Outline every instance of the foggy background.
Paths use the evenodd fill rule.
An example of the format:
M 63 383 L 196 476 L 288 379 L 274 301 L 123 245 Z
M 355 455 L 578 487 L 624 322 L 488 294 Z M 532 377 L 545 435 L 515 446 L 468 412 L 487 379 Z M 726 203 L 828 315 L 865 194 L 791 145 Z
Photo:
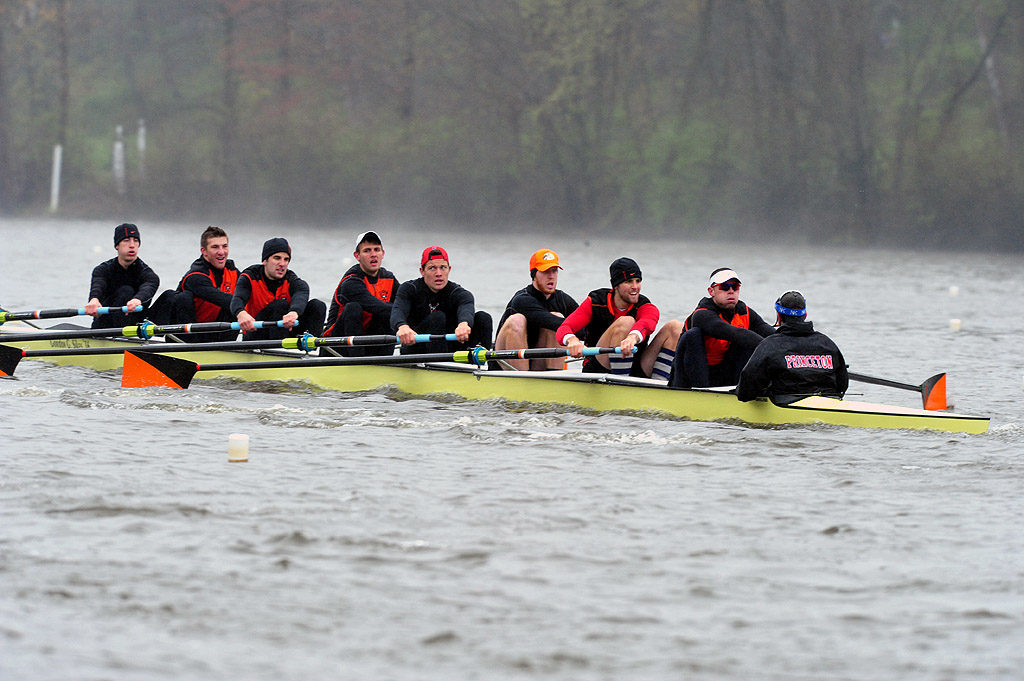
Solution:
M 0 215 L 29 216 L 48 213 L 54 146 L 63 146 L 63 171 L 58 216 L 136 221 L 174 219 L 226 225 L 239 220 L 337 225 L 382 220 L 471 228 L 498 236 L 533 228 L 564 235 L 626 232 L 666 237 L 791 240 L 801 243 L 989 249 L 1020 248 L 1024 211 L 1024 2 L 1006 0 L 236 0 L 0 0 Z M 116 126 L 122 127 L 123 178 L 115 177 Z

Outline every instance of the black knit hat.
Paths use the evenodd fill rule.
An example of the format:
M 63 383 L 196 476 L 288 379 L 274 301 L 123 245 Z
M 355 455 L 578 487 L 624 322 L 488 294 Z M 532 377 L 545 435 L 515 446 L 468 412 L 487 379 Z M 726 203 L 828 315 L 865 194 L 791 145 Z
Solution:
M 279 237 L 275 237 L 266 241 L 263 246 L 262 253 L 262 260 L 265 261 L 271 256 L 279 252 L 286 252 L 290 257 L 291 253 L 290 247 L 286 239 Z
M 122 240 L 134 237 L 141 243 L 140 233 L 137 226 L 131 223 L 123 223 L 114 228 L 114 242 L 115 248 Z
M 610 277 L 610 281 L 613 288 L 619 284 L 629 279 L 636 278 L 642 279 L 642 273 L 637 263 L 632 259 L 625 257 L 617 258 L 609 267 Z

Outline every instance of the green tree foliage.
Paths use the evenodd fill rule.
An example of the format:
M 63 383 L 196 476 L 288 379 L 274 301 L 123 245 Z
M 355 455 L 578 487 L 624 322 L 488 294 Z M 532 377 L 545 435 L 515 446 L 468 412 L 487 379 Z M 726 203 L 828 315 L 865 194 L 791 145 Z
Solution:
M 0 0 L 0 211 L 34 211 L 46 203 L 51 145 L 65 141 L 65 211 L 131 210 L 179 217 L 211 210 L 330 222 L 387 215 L 490 225 L 532 223 L 582 229 L 649 228 L 662 233 L 744 235 L 858 243 L 912 242 L 928 245 L 1019 246 L 1024 207 L 1024 4 L 1012 0 L 465 0 Z M 129 191 L 119 198 L 111 176 L 111 145 L 117 124 L 128 132 Z M 148 132 L 144 175 L 134 143 L 139 119 Z

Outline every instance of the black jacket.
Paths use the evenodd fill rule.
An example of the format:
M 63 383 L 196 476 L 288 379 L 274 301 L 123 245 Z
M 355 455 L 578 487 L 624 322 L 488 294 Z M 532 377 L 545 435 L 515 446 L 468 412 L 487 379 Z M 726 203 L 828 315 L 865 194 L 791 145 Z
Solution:
M 849 378 L 843 355 L 833 341 L 823 334 L 814 331 L 812 323 L 804 320 L 792 320 L 784 323 L 776 333 L 765 338 L 757 347 L 742 372 L 736 389 L 738 400 L 747 401 L 766 396 L 778 404 L 786 404 L 810 395 L 843 396 L 848 388 Z

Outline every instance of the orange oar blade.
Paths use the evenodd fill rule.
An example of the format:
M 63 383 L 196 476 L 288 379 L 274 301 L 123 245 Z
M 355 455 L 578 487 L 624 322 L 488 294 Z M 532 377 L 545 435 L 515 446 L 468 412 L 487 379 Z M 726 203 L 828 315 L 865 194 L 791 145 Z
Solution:
M 188 387 L 193 376 L 198 369 L 198 365 L 192 362 L 156 353 L 129 350 L 125 352 L 121 387 L 168 387 L 182 389 Z
M 943 410 L 947 408 L 946 379 L 946 373 L 940 373 L 926 380 L 921 386 L 923 403 L 926 410 Z

